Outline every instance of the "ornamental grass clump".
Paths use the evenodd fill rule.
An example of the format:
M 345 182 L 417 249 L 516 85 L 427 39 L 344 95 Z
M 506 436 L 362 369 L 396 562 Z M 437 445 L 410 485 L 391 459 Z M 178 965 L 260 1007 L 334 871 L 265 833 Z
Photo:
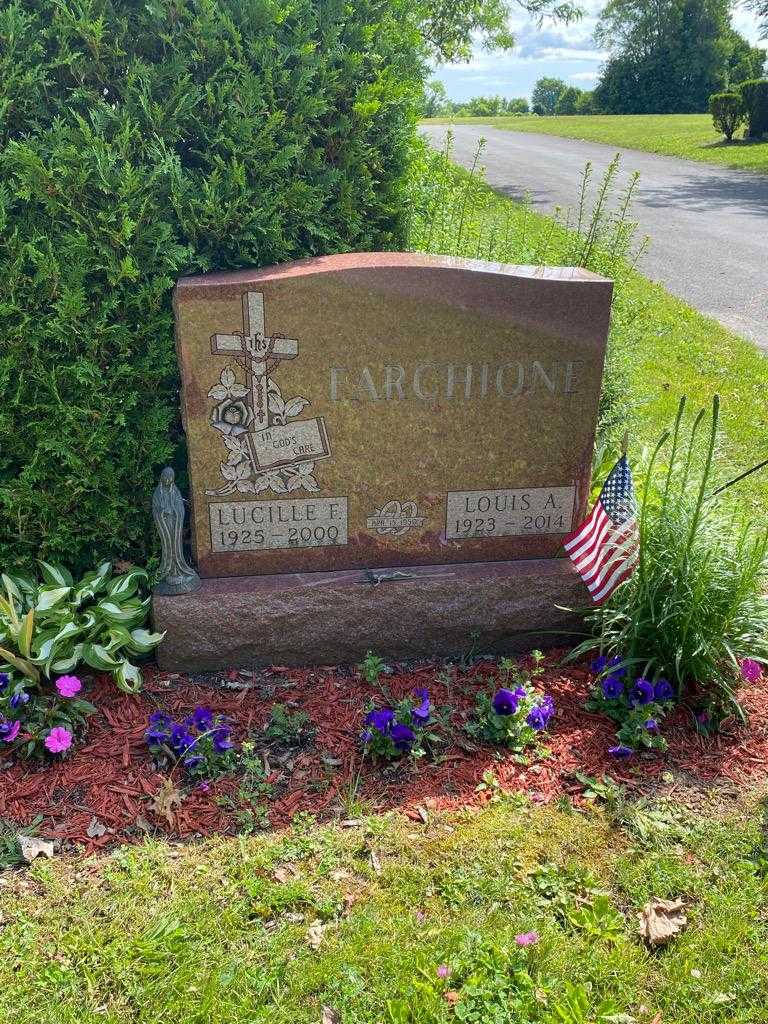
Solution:
M 465 728 L 470 735 L 486 742 L 505 747 L 520 753 L 535 742 L 548 727 L 555 712 L 552 696 L 534 690 L 533 680 L 542 673 L 541 663 L 543 658 L 540 652 L 534 651 L 532 655 L 534 664 L 532 669 L 516 668 L 512 662 L 505 659 L 501 665 L 507 685 L 500 688 L 496 682 L 489 690 L 477 694 L 474 715 Z
M 190 715 L 179 722 L 163 711 L 154 712 L 149 718 L 149 726 L 145 733 L 145 741 L 161 767 L 181 766 L 192 779 L 208 779 L 218 776 L 234 767 L 235 759 L 235 745 L 232 740 L 230 720 L 225 715 L 216 714 L 206 706 L 196 706 Z
M 637 570 L 604 605 L 587 615 L 594 635 L 576 648 L 571 658 L 598 650 L 603 657 L 616 658 L 632 680 L 643 680 L 653 687 L 668 680 L 674 699 L 686 698 L 706 730 L 715 729 L 726 716 L 745 718 L 735 690 L 768 662 L 768 529 L 744 518 L 728 500 L 734 485 L 766 464 L 754 466 L 730 481 L 718 485 L 716 466 L 719 420 L 719 399 L 715 396 L 710 414 L 701 409 L 689 427 L 685 424 L 686 400 L 681 400 L 673 428 L 663 433 L 647 462 L 639 516 L 640 554 Z M 631 730 L 637 738 L 640 734 L 636 721 Z
M 432 751 L 433 747 L 441 742 L 440 728 L 442 720 L 436 715 L 427 688 L 417 688 L 411 696 L 396 703 L 393 707 L 369 708 L 364 719 L 364 729 L 360 737 L 364 753 L 380 759 L 395 760 L 406 756 L 421 757 Z

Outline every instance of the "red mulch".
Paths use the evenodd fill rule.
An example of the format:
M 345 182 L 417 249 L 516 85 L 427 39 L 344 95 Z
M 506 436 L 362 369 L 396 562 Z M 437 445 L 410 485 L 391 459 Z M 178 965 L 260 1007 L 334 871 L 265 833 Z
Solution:
M 296 755 L 293 770 L 275 769 L 276 796 L 267 807 L 272 826 L 285 826 L 301 810 L 322 818 L 340 814 L 340 798 L 354 773 L 361 772 L 360 796 L 381 809 L 399 808 L 416 819 L 419 807 L 448 809 L 481 804 L 489 794 L 475 791 L 484 771 L 491 769 L 505 789 L 526 791 L 533 801 L 545 803 L 561 795 L 577 796 L 584 789 L 573 776 L 575 770 L 594 777 L 606 774 L 636 789 L 647 787 L 667 771 L 692 778 L 699 786 L 721 782 L 744 788 L 768 778 L 768 675 L 739 694 L 750 719 L 748 729 L 732 725 L 716 738 L 700 738 L 691 727 L 691 715 L 681 707 L 665 725 L 670 751 L 617 763 L 606 751 L 615 742 L 612 723 L 583 709 L 592 678 L 584 667 L 559 668 L 553 655 L 538 685 L 553 695 L 557 713 L 551 733 L 544 740 L 552 754 L 525 768 L 509 755 L 484 746 L 473 750 L 460 733 L 438 764 L 426 761 L 387 768 L 360 761 L 358 742 L 363 706 L 377 692 L 352 670 L 332 667 L 285 669 L 228 674 L 246 689 L 226 689 L 227 674 L 189 679 L 148 670 L 140 696 L 120 694 L 108 676 L 93 681 L 86 696 L 99 708 L 90 720 L 85 744 L 46 764 L 18 761 L 0 774 L 0 817 L 25 825 L 41 814 L 40 833 L 94 851 L 119 842 L 138 842 L 148 830 L 181 839 L 236 829 L 233 810 L 221 805 L 220 797 L 237 795 L 239 778 L 229 777 L 190 791 L 177 811 L 173 828 L 149 807 L 164 777 L 155 770 L 143 739 L 149 713 L 159 708 L 183 718 L 198 703 L 235 718 L 238 739 L 263 726 L 274 702 L 288 703 L 308 712 L 317 731 L 314 744 Z M 434 704 L 454 707 L 454 723 L 461 725 L 474 704 L 474 695 L 498 669 L 488 661 L 456 675 L 449 687 L 437 663 L 400 667 L 382 681 L 395 698 L 407 695 L 417 686 L 427 686 Z M 108 830 L 101 836 L 89 836 L 94 818 Z M 342 762 L 340 767 L 329 767 L 322 756 Z

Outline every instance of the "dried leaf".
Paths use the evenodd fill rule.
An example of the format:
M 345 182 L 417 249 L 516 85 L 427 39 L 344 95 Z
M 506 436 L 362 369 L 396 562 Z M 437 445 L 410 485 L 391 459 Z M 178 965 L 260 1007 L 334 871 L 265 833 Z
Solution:
M 274 880 L 284 885 L 299 874 L 297 870 L 292 864 L 287 864 L 277 868 L 273 873 Z
M 101 838 L 107 831 L 107 827 L 94 816 L 91 820 L 86 830 L 87 836 L 91 838 Z
M 19 834 L 18 839 L 19 845 L 22 856 L 27 863 L 31 863 L 39 856 L 50 858 L 54 858 L 54 842 L 34 837 Z
M 453 1006 L 459 1001 L 460 995 L 458 991 L 449 990 L 444 993 L 443 997 L 448 1004 Z
M 307 944 L 313 949 L 318 950 L 323 940 L 324 934 L 328 926 L 317 920 L 310 925 L 307 934 Z
M 153 799 L 150 803 L 150 809 L 159 816 L 165 817 L 171 826 L 175 825 L 174 816 L 174 808 L 180 807 L 182 802 L 182 794 L 175 786 L 173 782 L 170 778 L 166 778 L 162 783 Z
M 639 933 L 651 947 L 664 945 L 683 930 L 687 924 L 687 919 L 683 909 L 684 904 L 682 899 L 672 900 L 663 900 L 655 898 L 646 903 L 639 915 Z
M 344 869 L 336 869 L 330 873 L 330 879 L 337 882 L 352 878 L 353 876 L 350 872 Z
M 341 1024 L 342 1019 L 339 1011 L 330 1007 L 324 1006 L 322 1010 L 321 1024 Z
M 376 875 L 381 875 L 382 869 L 380 858 L 375 850 L 371 850 L 370 855 L 370 859 L 371 865 Z

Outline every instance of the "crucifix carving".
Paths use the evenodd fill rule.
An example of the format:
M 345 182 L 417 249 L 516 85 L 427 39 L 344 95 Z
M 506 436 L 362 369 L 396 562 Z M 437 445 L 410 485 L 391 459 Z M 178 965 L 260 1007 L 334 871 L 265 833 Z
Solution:
M 254 425 L 257 430 L 269 426 L 268 394 L 270 381 L 269 374 L 283 360 L 298 356 L 298 340 L 285 338 L 278 333 L 267 337 L 265 327 L 264 298 L 261 292 L 247 292 L 242 296 L 243 330 L 232 334 L 214 334 L 211 338 L 212 353 L 217 354 L 241 354 L 245 357 L 246 383 L 250 390 L 252 411 L 254 415 Z

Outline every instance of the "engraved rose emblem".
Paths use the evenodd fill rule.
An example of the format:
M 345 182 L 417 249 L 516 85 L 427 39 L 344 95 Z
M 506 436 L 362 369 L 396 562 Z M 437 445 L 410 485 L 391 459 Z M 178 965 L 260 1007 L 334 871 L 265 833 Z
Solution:
M 253 414 L 243 399 L 248 395 L 248 388 L 237 381 L 236 376 L 231 367 L 227 366 L 221 372 L 219 384 L 214 385 L 208 392 L 209 397 L 216 400 L 218 404 L 214 407 L 211 418 L 212 425 L 223 434 L 231 436 L 236 436 L 247 431 L 253 420 Z

